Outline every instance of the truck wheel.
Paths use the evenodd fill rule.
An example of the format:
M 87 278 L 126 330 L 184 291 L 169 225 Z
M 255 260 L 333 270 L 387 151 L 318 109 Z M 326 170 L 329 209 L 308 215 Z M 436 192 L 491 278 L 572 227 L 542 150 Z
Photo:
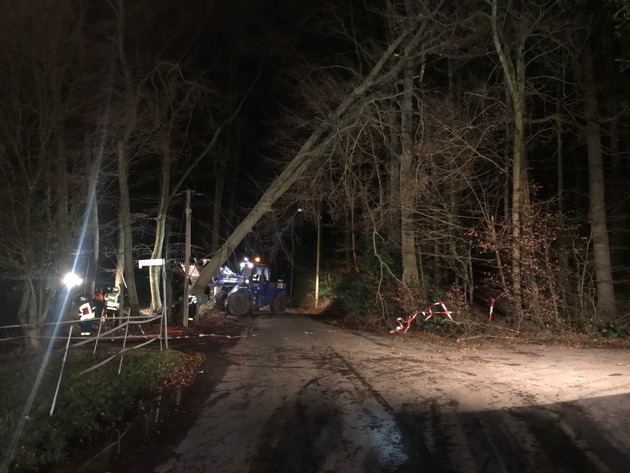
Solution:
M 272 314 L 283 314 L 285 311 L 287 303 L 287 298 L 285 293 L 280 292 L 274 298 L 270 305 L 270 309 Z
M 249 312 L 251 308 L 251 304 L 249 292 L 247 289 L 241 289 L 236 292 L 229 293 L 227 298 L 226 305 L 226 310 L 229 314 L 234 315 L 240 316 L 245 315 Z
M 227 292 L 223 292 L 218 295 L 216 299 L 216 307 L 221 310 L 224 311 L 226 310 L 226 303 L 228 295 L 228 293 Z

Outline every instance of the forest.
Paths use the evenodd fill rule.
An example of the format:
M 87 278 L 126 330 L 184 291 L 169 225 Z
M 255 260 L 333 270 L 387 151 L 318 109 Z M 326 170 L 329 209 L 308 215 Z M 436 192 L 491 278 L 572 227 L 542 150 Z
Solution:
M 496 316 L 518 331 L 522 325 L 574 329 L 627 324 L 630 211 L 626 78 L 629 56 L 630 3 L 625 0 L 484 0 L 466 1 L 422 0 L 264 1 L 216 2 L 210 1 L 34 0 L 27 2 L 2 2 L 0 13 L 0 289 L 7 301 L 0 325 L 20 323 L 29 350 L 40 350 L 41 324 L 59 316 L 63 274 L 72 268 L 83 274 L 89 292 L 104 282 L 121 288 L 132 312 L 172 303 L 177 277 L 162 295 L 159 268 L 137 270 L 139 258 L 166 258 L 174 274 L 184 259 L 183 210 L 185 190 L 193 190 L 193 256 L 210 260 L 192 289 L 201 293 L 230 255 L 256 251 L 269 261 L 304 268 L 297 273 L 306 279 L 317 232 L 322 241 L 322 296 L 331 301 L 336 314 L 376 318 L 387 328 L 401 314 L 443 299 L 465 319 L 484 321 L 491 301 L 496 301 Z

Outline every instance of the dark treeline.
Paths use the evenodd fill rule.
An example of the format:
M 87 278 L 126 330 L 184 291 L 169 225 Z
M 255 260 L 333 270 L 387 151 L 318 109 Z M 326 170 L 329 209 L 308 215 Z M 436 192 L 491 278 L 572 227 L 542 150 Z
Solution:
M 271 257 L 296 251 L 296 218 L 324 222 L 325 247 L 336 251 L 328 262 L 327 294 L 340 298 L 346 311 L 380 314 L 385 321 L 401 309 L 413 309 L 445 296 L 457 308 L 485 306 L 494 298 L 508 322 L 573 325 L 612 321 L 623 315 L 628 273 L 628 185 L 625 68 L 627 57 L 628 6 L 623 1 L 445 1 L 433 0 L 306 2 L 297 10 L 288 2 L 247 1 L 237 7 L 198 1 L 192 12 L 169 0 L 139 3 L 122 0 L 84 2 L 35 0 L 28 2 L 3 2 L 0 12 L 0 261 L 5 295 L 16 308 L 3 314 L 3 322 L 20 321 L 30 349 L 38 349 L 39 323 L 57 316 L 61 276 L 76 265 L 86 280 L 86 293 L 105 276 L 122 289 L 131 312 L 140 310 L 143 290 L 135 285 L 138 258 L 182 259 L 182 191 L 195 188 L 195 255 L 206 256 L 242 243 Z M 288 164 L 297 170 L 263 205 L 255 202 Z M 164 301 L 157 269 L 150 276 L 151 307 L 158 310 Z M 229 234 L 254 206 L 253 218 L 234 240 Z
M 524 320 L 543 326 L 609 322 L 623 315 L 628 273 L 628 130 L 626 126 L 625 50 L 619 34 L 625 29 L 623 3 L 544 1 L 522 2 L 492 0 L 473 2 L 445 2 L 437 1 L 359 2 L 326 11 L 328 21 L 314 20 L 308 33 L 321 36 L 338 51 L 334 56 L 319 55 L 317 63 L 305 61 L 296 76 L 300 86 L 300 107 L 278 127 L 291 131 L 285 153 L 290 158 L 309 132 L 358 87 L 379 61 L 387 61 L 358 102 L 333 125 L 327 144 L 309 170 L 285 198 L 285 206 L 293 200 L 316 216 L 321 208 L 337 232 L 344 276 L 337 271 L 334 286 L 346 295 L 348 310 L 376 311 L 388 317 L 402 308 L 410 310 L 446 297 L 457 307 L 487 307 L 495 298 L 505 320 L 520 326 Z

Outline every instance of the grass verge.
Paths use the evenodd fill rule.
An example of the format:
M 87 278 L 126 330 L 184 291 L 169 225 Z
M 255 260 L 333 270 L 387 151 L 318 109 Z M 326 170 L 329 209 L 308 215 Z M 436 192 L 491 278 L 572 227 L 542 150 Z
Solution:
M 74 350 L 68 353 L 62 384 L 58 396 L 54 415 L 50 416 L 50 412 L 63 354 L 57 353 L 51 357 L 15 450 L 12 455 L 10 471 L 43 471 L 47 466 L 64 461 L 78 448 L 88 445 L 97 438 L 103 430 L 127 418 L 135 411 L 140 400 L 153 394 L 177 375 L 178 371 L 186 370 L 186 355 L 172 350 L 164 351 L 138 349 L 126 352 L 121 375 L 117 375 L 119 358 L 93 371 L 80 375 L 81 371 L 108 357 L 108 353 L 92 355 L 91 351 Z M 41 358 L 20 358 L 0 361 L 0 377 L 2 384 L 0 391 L 0 448 L 0 466 L 6 460 L 18 426 L 41 364 Z

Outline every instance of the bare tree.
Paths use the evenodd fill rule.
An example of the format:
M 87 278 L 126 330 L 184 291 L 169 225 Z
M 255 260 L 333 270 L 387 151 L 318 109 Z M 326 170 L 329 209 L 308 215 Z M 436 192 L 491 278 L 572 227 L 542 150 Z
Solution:
M 583 131 L 587 150 L 595 167 L 602 168 L 601 132 L 598 127 L 597 82 L 589 83 L 584 53 L 579 57 L 581 86 L 577 88 L 566 37 L 576 27 L 556 1 L 508 2 L 485 0 L 472 5 L 464 2 L 449 6 L 441 2 L 391 2 L 373 13 L 382 33 L 362 42 L 361 33 L 350 29 L 346 20 L 335 34 L 352 46 L 347 54 L 334 57 L 334 64 L 319 64 L 301 74 L 302 109 L 292 119 L 289 140 L 302 145 L 254 209 L 220 249 L 194 288 L 200 292 L 227 256 L 265 213 L 299 204 L 312 211 L 321 202 L 337 228 L 344 229 L 347 266 L 360 270 L 357 260 L 358 239 L 381 259 L 383 272 L 411 287 L 414 280 L 441 290 L 450 283 L 461 286 L 467 302 L 472 302 L 481 274 L 496 295 L 505 297 L 517 323 L 527 317 L 536 322 L 571 320 L 572 298 L 579 298 L 579 314 L 585 314 L 590 300 L 589 251 L 593 246 L 597 266 L 605 227 L 595 228 L 603 215 L 595 210 L 605 207 L 604 195 L 591 194 L 589 218 L 593 227 L 592 241 L 580 238 L 576 221 L 558 219 L 554 213 L 558 198 L 549 196 L 555 185 L 565 197 L 567 184 L 560 162 L 556 174 L 545 172 L 544 181 L 551 184 L 542 192 L 530 176 L 530 158 L 538 165 L 556 154 L 564 160 L 570 150 L 565 144 Z M 396 269 L 379 253 L 384 246 L 399 252 Z M 580 107 L 586 111 L 585 127 L 571 133 Z M 598 279 L 612 285 L 610 257 L 605 272 L 598 272 Z M 591 172 L 591 190 L 602 189 L 603 177 Z M 614 295 L 601 293 L 599 301 L 614 301 Z M 561 225 L 567 238 L 556 238 Z M 572 207 L 585 217 L 578 203 Z M 527 156 L 536 145 L 537 154 Z M 313 133 L 312 122 L 320 123 Z
M 492 0 L 490 16 L 494 46 L 504 75 L 512 120 L 512 164 L 511 223 L 513 247 L 511 257 L 512 294 L 514 301 L 514 306 L 518 319 L 522 318 L 523 313 L 522 298 L 522 251 L 521 240 L 526 210 L 529 201 L 528 188 L 525 124 L 525 114 L 526 62 L 525 53 L 527 49 L 525 45 L 532 25 L 537 19 L 528 18 L 513 9 L 507 9 L 503 12 L 499 11 L 498 0 Z
M 402 75 L 402 93 L 400 98 L 401 134 L 400 171 L 398 175 L 400 188 L 399 195 L 400 199 L 402 276 L 403 282 L 409 286 L 419 286 L 419 279 L 414 228 L 413 212 L 414 202 L 411 198 L 412 194 L 408 190 L 414 179 L 419 178 L 413 171 L 413 144 L 414 115 L 413 111 L 415 103 L 414 96 L 416 68 L 420 69 L 418 83 L 423 81 L 422 72 L 425 66 L 425 54 L 417 55 L 413 44 L 407 44 L 403 58 L 404 64 Z M 413 28 L 414 24 L 419 13 L 414 6 L 414 2 L 405 1 L 405 15 L 402 24 L 404 28 Z M 423 20 L 419 28 L 426 28 L 426 20 Z
M 366 96 L 372 89 L 398 75 L 403 65 L 395 60 L 403 44 L 418 44 L 427 32 L 416 24 L 415 27 L 404 30 L 394 39 L 376 62 L 371 70 L 340 102 L 319 124 L 306 140 L 295 156 L 264 193 L 259 201 L 234 231 L 200 274 L 193 288 L 193 292 L 202 292 L 223 263 L 263 215 L 271 211 L 274 203 L 290 186 L 296 182 L 317 158 L 321 158 L 335 138 L 334 132 L 346 118 L 354 123 L 357 109 L 361 109 L 369 100 Z
M 135 279 L 133 253 L 132 255 L 133 241 L 128 178 L 131 155 L 132 138 L 138 124 L 139 104 L 141 97 L 138 80 L 134 75 L 133 67 L 127 57 L 127 32 L 129 27 L 126 20 L 125 0 L 112 0 L 109 4 L 115 14 L 115 32 L 113 39 L 118 63 L 122 77 L 122 91 L 120 95 L 119 119 L 120 129 L 116 138 L 116 153 L 118 166 L 119 206 L 119 224 L 121 229 L 120 236 L 123 241 L 118 243 L 123 252 L 120 258 L 122 266 L 119 271 L 124 269 L 124 282 L 132 315 L 137 315 L 139 308 L 139 303 Z M 116 279 L 120 279 L 119 274 Z
M 153 150 L 161 157 L 160 186 L 156 219 L 155 238 L 151 256 L 155 260 L 163 257 L 166 222 L 169 205 L 183 183 L 182 179 L 172 188 L 172 172 L 180 160 L 178 155 L 187 147 L 188 137 L 179 130 L 186 130 L 196 108 L 203 99 L 203 87 L 198 83 L 185 79 L 184 73 L 178 65 L 166 63 L 158 64 L 148 79 L 154 94 L 148 94 L 144 105 L 151 115 L 150 122 Z M 151 304 L 152 310 L 158 310 L 162 305 L 160 294 L 160 266 L 151 266 L 150 271 Z
M 617 316 L 617 311 L 613 279 L 606 208 L 604 171 L 600 122 L 601 117 L 599 112 L 598 89 L 593 68 L 593 59 L 588 40 L 584 45 L 579 62 L 579 74 L 583 97 L 585 124 L 583 129 L 587 147 L 589 170 L 589 195 L 590 199 L 589 218 L 592 233 L 594 262 L 597 284 L 597 311 L 602 320 L 611 320 Z
M 0 47 L 3 53 L 0 63 L 0 174 L 1 212 L 0 234 L 4 243 L 0 252 L 0 265 L 8 277 L 20 281 L 21 302 L 17 315 L 26 337 L 26 345 L 29 350 L 40 350 L 39 335 L 41 324 L 45 319 L 60 288 L 62 271 L 72 269 L 72 259 L 81 257 L 71 251 L 75 243 L 79 244 L 78 234 L 87 201 L 87 176 L 82 139 L 66 124 L 81 115 L 80 101 L 90 102 L 81 93 L 86 91 L 87 80 L 82 48 L 82 12 L 71 2 L 35 2 L 25 4 L 3 4 L 0 10 Z

